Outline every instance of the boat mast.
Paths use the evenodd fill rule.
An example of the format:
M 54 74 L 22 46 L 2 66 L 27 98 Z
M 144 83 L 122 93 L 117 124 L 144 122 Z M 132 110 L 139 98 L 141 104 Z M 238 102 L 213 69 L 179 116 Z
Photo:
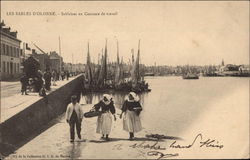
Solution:
M 105 47 L 104 60 L 104 82 L 103 80 L 104 86 L 106 84 L 107 76 L 107 38 L 106 41 Z
M 59 38 L 59 56 L 60 54 L 59 61 L 59 73 L 61 73 L 61 62 L 62 64 L 61 60 L 62 62 L 61 57 L 61 46 L 60 35 Z
M 88 44 L 87 49 L 88 47 L 87 54 L 87 71 L 89 84 L 92 84 L 92 75 L 91 66 L 91 62 L 89 50 L 89 41 Z
M 119 44 L 117 39 L 117 59 L 115 71 L 115 74 L 114 78 L 115 86 L 118 86 L 120 82 L 121 76 L 121 70 L 119 69 L 121 69 L 120 65 L 119 54 Z
M 140 38 L 138 44 L 138 48 L 137 61 L 136 63 L 137 67 L 137 74 L 136 72 L 137 76 L 137 83 L 140 79 Z

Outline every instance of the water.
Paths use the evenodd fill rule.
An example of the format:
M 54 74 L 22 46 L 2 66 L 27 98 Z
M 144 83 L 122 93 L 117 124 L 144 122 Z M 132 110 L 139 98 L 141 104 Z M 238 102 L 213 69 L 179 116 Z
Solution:
M 166 134 L 178 135 L 187 128 L 194 123 L 197 117 L 207 111 L 211 105 L 219 101 L 233 93 L 237 89 L 242 87 L 248 90 L 249 86 L 249 78 L 225 77 L 201 77 L 197 80 L 184 80 L 180 77 L 147 77 L 146 80 L 149 84 L 152 91 L 147 93 L 140 94 L 140 101 L 143 107 L 143 111 L 141 117 L 143 124 L 144 128 L 146 128 L 146 132 L 150 133 L 154 132 Z M 120 109 L 122 104 L 123 104 L 126 93 L 108 93 L 112 95 L 117 109 L 117 112 L 120 113 Z M 102 98 L 102 94 L 88 94 L 90 95 L 83 96 L 81 101 L 82 103 L 95 104 Z
M 116 122 L 113 121 L 112 130 L 110 136 L 112 141 L 106 142 L 100 141 L 100 135 L 95 133 L 96 125 L 96 118 L 84 118 L 82 124 L 82 134 L 83 140 L 77 141 L 72 144 L 69 141 L 69 127 L 63 116 L 58 118 L 56 124 L 16 151 L 16 155 L 43 155 L 50 157 L 52 155 L 60 158 L 69 157 L 72 159 L 117 159 L 124 158 L 131 159 L 158 158 L 156 157 L 148 157 L 147 153 L 150 149 L 134 149 L 128 146 L 144 141 L 147 144 L 152 145 L 156 143 L 145 139 L 145 135 L 153 133 L 160 134 L 175 138 L 182 138 L 176 142 L 188 145 L 198 133 L 202 133 L 204 139 L 216 139 L 216 143 L 226 146 L 222 149 L 210 148 L 200 148 L 197 143 L 193 148 L 184 150 L 173 149 L 168 147 L 174 140 L 168 139 L 158 144 L 167 148 L 163 153 L 179 153 L 178 158 L 190 158 L 188 159 L 199 158 L 240 158 L 249 156 L 249 78 L 225 77 L 201 77 L 197 80 L 184 80 L 180 77 L 147 77 L 146 80 L 153 91 L 141 94 L 140 99 L 143 109 L 140 116 L 144 130 L 134 135 L 138 138 L 136 141 L 127 141 L 128 133 L 122 130 L 122 120 L 118 118 Z M 80 102 L 85 112 L 91 109 L 93 105 L 102 98 L 102 94 L 94 93 L 82 96 Z M 110 93 L 113 97 L 115 103 L 117 115 L 121 112 L 121 106 L 127 93 L 119 93 Z

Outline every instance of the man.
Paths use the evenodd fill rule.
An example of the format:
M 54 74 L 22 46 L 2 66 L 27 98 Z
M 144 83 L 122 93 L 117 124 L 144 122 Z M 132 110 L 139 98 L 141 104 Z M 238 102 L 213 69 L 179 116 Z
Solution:
M 68 70 L 66 73 L 66 77 L 68 81 L 69 80 L 70 74 Z
M 28 95 L 26 89 L 27 91 L 28 81 L 28 76 L 27 78 L 26 74 L 23 74 L 21 78 L 20 77 L 21 87 L 22 96 L 25 92 L 25 95 Z
M 51 82 L 52 75 L 51 74 L 48 69 L 47 71 L 46 69 L 46 71 L 44 75 L 45 85 L 45 89 L 49 91 L 50 90 Z
M 82 114 L 82 112 L 80 106 L 77 102 L 77 96 L 75 95 L 74 94 L 71 98 L 71 103 L 67 106 L 66 115 L 66 120 L 68 124 L 69 122 L 70 130 L 70 140 L 71 138 L 70 142 L 73 142 L 75 137 L 75 127 L 76 125 L 77 134 L 79 139 L 81 139 L 81 133 L 80 135 L 81 130 Z
M 56 86 L 57 76 L 57 74 L 55 70 L 52 71 L 52 72 L 53 86 Z

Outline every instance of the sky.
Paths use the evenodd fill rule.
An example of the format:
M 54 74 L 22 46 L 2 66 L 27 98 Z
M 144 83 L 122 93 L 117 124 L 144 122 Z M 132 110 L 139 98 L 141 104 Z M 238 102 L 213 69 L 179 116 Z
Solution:
M 183 1 L 179 2 L 169 1 L 157 1 L 153 2 L 147 1 L 116 2 L 112 1 L 99 2 L 67 1 L 23 1 L 19 2 L 11 1 L 1 1 L 1 18 L 13 31 L 17 30 L 19 39 L 25 42 L 34 43 L 47 52 L 59 50 L 59 35 L 61 40 L 61 53 L 65 62 L 82 63 L 86 63 L 87 49 L 87 44 L 89 41 L 91 60 L 97 62 L 98 57 L 105 45 L 105 39 L 107 39 L 107 45 L 109 60 L 113 62 L 116 58 L 117 49 L 117 39 L 119 42 L 119 53 L 126 63 L 131 57 L 131 48 L 137 53 L 139 38 L 141 42 L 140 46 L 141 62 L 147 65 L 151 65 L 155 64 L 160 65 L 219 65 L 224 58 L 225 63 L 238 64 L 249 64 L 249 2 L 245 1 L 235 2 L 237 1 Z M 55 16 L 37 15 L 33 15 L 33 12 L 55 12 Z M 84 15 L 85 12 L 92 13 L 112 13 L 115 15 Z M 17 15 L 17 12 L 30 12 L 32 15 Z M 76 13 L 78 16 L 68 15 L 63 17 L 62 13 Z

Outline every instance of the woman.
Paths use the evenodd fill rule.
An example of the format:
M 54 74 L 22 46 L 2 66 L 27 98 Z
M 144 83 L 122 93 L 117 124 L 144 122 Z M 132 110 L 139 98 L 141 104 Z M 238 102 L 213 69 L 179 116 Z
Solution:
M 93 108 L 97 111 L 100 110 L 101 110 L 102 113 L 99 117 L 98 115 L 97 123 L 97 127 L 96 132 L 100 134 L 102 134 L 102 137 L 100 138 L 105 138 L 106 135 L 106 137 L 107 142 L 109 139 L 109 135 L 111 131 L 112 121 L 112 115 L 111 115 L 112 113 L 115 121 L 116 121 L 115 111 L 114 102 L 112 100 L 111 96 L 107 94 L 105 94 L 104 93 L 103 98 L 99 103 L 95 104 Z
M 129 132 L 130 136 L 129 139 L 132 140 L 134 139 L 134 133 L 138 132 L 142 130 L 141 122 L 139 116 L 139 115 L 142 110 L 142 109 L 141 105 L 139 101 L 139 97 L 133 92 L 130 92 L 127 99 L 125 101 L 122 107 L 122 112 L 120 116 L 121 119 L 123 114 L 125 111 L 125 115 L 123 121 L 123 129 L 128 132 Z

